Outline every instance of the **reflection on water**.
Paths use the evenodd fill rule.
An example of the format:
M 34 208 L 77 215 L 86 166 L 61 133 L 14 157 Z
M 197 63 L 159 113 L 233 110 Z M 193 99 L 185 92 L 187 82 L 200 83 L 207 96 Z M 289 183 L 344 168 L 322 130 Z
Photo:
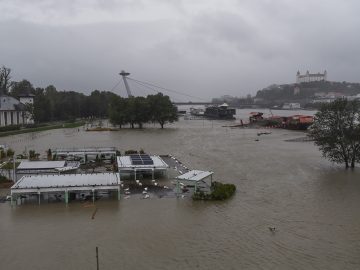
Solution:
M 91 219 L 94 209 L 79 202 L 70 203 L 68 207 L 61 203 L 54 203 L 41 205 L 29 204 L 11 209 L 8 204 L 0 204 L 0 265 L 2 269 L 95 269 L 95 246 L 99 246 L 100 269 L 302 269 L 360 269 L 360 215 L 358 210 L 360 203 L 360 174 L 358 170 L 348 171 L 323 159 L 317 149 L 309 142 L 286 142 L 285 140 L 304 136 L 301 132 L 282 130 L 273 130 L 272 134 L 260 137 L 260 141 L 255 141 L 257 130 L 223 128 L 224 122 L 203 120 L 191 121 L 182 120 L 163 130 L 152 127 L 142 130 L 122 130 L 118 132 L 86 132 L 81 129 L 48 131 L 31 135 L 25 134 L 1 139 L 17 151 L 33 148 L 41 153 L 50 147 L 115 146 L 122 150 L 143 148 L 148 152 L 157 154 L 172 153 L 191 168 L 214 170 L 216 179 L 237 184 L 238 190 L 236 196 L 227 202 L 194 202 L 189 199 L 159 198 L 155 197 L 150 200 L 141 200 L 135 197 L 126 200 L 100 201 L 96 202 L 97 211 L 95 219 Z M 273 225 L 278 231 L 274 234 L 267 229 Z

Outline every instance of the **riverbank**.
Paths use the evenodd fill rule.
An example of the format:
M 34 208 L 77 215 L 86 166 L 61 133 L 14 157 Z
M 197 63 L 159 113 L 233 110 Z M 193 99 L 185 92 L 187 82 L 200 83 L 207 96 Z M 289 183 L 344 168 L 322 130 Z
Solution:
M 113 128 L 95 127 L 97 128 L 87 128 L 86 131 L 119 131 L 119 129 Z
M 4 132 L 0 132 L 0 137 L 4 137 L 6 136 L 22 134 L 26 133 L 43 131 L 55 129 L 68 128 L 74 128 L 79 127 L 85 125 L 85 121 L 77 121 L 79 122 L 75 122 L 69 123 L 70 122 L 64 123 L 51 124 L 39 127 L 30 128 L 26 128 L 17 130 L 6 131 Z

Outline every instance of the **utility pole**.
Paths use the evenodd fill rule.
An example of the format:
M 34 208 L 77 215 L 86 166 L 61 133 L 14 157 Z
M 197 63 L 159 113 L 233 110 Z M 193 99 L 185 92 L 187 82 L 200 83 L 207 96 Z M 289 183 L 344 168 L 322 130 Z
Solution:
M 98 251 L 98 247 L 96 247 L 96 258 L 97 266 L 97 270 L 99 270 L 99 262 Z
M 127 93 L 129 98 L 134 96 L 132 94 L 126 78 L 126 77 L 131 74 L 122 70 L 121 73 L 118 74 L 121 75 L 123 79 Z
M 15 152 L 14 151 L 13 160 L 13 182 L 16 183 L 16 161 L 14 160 L 16 160 L 15 156 Z

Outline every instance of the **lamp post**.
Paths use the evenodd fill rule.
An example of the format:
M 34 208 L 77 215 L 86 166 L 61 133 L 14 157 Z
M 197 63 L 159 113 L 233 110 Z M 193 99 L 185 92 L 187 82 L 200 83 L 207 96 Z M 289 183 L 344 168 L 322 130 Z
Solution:
M 14 151 L 13 160 L 13 182 L 16 183 L 16 164 L 15 153 Z

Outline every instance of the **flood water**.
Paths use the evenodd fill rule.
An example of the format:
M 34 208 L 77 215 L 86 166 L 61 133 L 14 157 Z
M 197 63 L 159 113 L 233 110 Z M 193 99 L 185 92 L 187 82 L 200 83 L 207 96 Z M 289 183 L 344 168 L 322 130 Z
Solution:
M 0 139 L 1 144 L 6 143 L 18 152 L 35 148 L 40 153 L 51 147 L 115 146 L 122 150 L 143 148 L 147 153 L 162 154 L 172 154 L 191 168 L 215 171 L 215 179 L 236 184 L 238 193 L 227 202 L 194 202 L 189 198 L 152 198 L 146 201 L 136 198 L 101 201 L 96 202 L 97 212 L 93 220 L 94 207 L 74 202 L 67 207 L 63 203 L 27 204 L 12 208 L 6 203 L 0 203 L 0 269 L 77 269 L 96 269 L 95 246 L 99 246 L 100 269 L 360 269 L 360 170 L 348 171 L 323 159 L 321 154 L 311 142 L 289 142 L 285 140 L 304 136 L 303 132 L 283 130 L 271 130 L 273 134 L 257 137 L 257 129 L 232 129 L 224 126 L 230 122 L 198 120 L 182 120 L 163 129 L 151 125 L 143 130 L 126 129 L 116 132 L 87 132 L 82 129 L 54 130 L 31 134 L 24 134 Z M 269 231 L 268 226 L 277 228 L 275 234 Z M 248 110 L 242 110 L 238 115 L 247 114 Z

